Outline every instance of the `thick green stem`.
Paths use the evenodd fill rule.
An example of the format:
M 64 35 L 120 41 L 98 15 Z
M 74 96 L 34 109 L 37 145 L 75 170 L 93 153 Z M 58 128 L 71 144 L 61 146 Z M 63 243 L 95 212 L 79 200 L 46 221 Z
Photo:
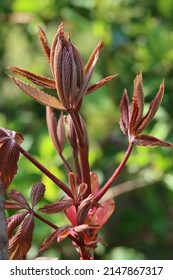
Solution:
M 19 149 L 22 154 L 31 162 L 47 176 L 57 185 L 69 196 L 72 198 L 73 198 L 71 191 L 65 184 L 54 175 L 39 162 L 34 158 L 19 145 Z
M 125 155 L 123 159 L 112 175 L 109 179 L 101 189 L 97 195 L 96 193 L 95 200 L 98 201 L 99 201 L 111 186 L 112 184 L 117 178 L 121 172 L 127 161 L 132 151 L 133 145 L 132 141 L 130 144 L 129 142 L 129 145 Z

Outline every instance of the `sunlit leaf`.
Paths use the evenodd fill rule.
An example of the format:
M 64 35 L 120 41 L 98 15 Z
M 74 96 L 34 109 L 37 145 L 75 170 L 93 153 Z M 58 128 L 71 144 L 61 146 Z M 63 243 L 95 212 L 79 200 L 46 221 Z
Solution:
M 64 110 L 64 108 L 60 102 L 59 103 L 58 99 L 53 96 L 50 95 L 38 89 L 30 84 L 27 83 L 17 78 L 10 76 L 10 77 L 19 87 L 22 90 L 34 99 L 40 103 L 44 105 L 47 105 L 60 110 Z
M 43 50 L 48 61 L 49 63 L 50 61 L 50 49 L 48 41 L 45 33 L 40 26 L 38 26 L 39 32 L 39 38 L 41 42 Z
M 122 131 L 125 135 L 128 135 L 129 122 L 130 106 L 129 100 L 128 97 L 127 92 L 125 89 L 120 103 L 120 127 Z
M 23 69 L 22 69 L 18 67 L 10 66 L 12 67 L 6 67 L 14 74 L 19 75 L 26 78 L 36 84 L 36 85 L 43 86 L 43 87 L 51 89 L 56 90 L 56 88 L 55 83 L 53 79 L 49 78 L 39 75 L 33 73 L 27 70 Z

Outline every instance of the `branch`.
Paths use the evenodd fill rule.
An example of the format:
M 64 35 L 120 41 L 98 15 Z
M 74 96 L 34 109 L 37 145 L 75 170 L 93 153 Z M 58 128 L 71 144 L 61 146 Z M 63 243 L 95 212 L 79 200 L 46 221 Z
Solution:
M 57 185 L 70 197 L 73 198 L 71 191 L 65 184 L 54 175 L 39 162 L 34 158 L 19 145 L 19 149 L 22 154 L 31 162 L 47 176 Z
M 130 144 L 129 142 L 129 145 L 125 155 L 123 159 L 119 165 L 110 178 L 101 189 L 97 195 L 96 193 L 95 200 L 98 201 L 99 201 L 108 190 L 111 186 L 112 184 L 117 178 L 121 172 L 127 161 L 132 151 L 133 145 L 132 141 Z

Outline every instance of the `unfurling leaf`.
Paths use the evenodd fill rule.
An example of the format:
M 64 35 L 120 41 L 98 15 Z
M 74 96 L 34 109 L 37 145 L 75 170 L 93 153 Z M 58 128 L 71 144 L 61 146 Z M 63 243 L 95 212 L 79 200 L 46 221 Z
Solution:
M 30 249 L 32 240 L 32 235 L 34 227 L 34 219 L 32 214 L 31 214 L 25 218 L 19 228 L 17 232 L 9 241 L 9 259 L 12 260 L 21 260 L 26 258 L 26 255 Z
M 23 138 L 19 133 L 12 131 L 6 130 L 2 128 L 0 128 L 0 178 L 2 182 L 3 188 L 3 192 L 5 193 L 13 178 L 17 171 L 17 164 L 19 157 L 19 144 L 23 142 Z
M 74 201 L 72 199 L 68 198 L 63 198 L 63 199 L 57 202 L 52 203 L 44 206 L 44 207 L 39 208 L 38 211 L 40 211 L 44 213 L 51 214 L 53 214 L 63 211 L 67 210 L 66 209 L 74 204 Z
M 30 196 L 31 204 L 32 202 L 32 207 L 33 207 L 41 200 L 44 195 L 46 187 L 45 186 L 43 183 L 37 182 L 39 183 L 35 183 L 32 188 Z

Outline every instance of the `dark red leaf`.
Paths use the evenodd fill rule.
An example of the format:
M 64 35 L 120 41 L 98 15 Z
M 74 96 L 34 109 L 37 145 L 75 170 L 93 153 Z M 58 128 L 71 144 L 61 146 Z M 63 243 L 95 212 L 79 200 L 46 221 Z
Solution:
M 32 188 L 30 196 L 31 204 L 32 202 L 32 207 L 33 207 L 41 200 L 44 195 L 46 187 L 45 186 L 43 183 L 37 182 L 39 183 L 35 183 Z
M 138 134 L 142 132 L 149 124 L 155 115 L 157 111 L 158 110 L 162 100 L 164 93 L 164 80 L 161 84 L 158 92 L 154 99 L 153 99 L 151 103 L 147 114 L 143 118 L 138 126 L 137 131 Z
M 66 209 L 74 204 L 73 200 L 69 198 L 63 198 L 63 199 L 57 202 L 46 205 L 43 207 L 38 209 L 38 211 L 40 211 L 44 213 L 51 214 L 53 214 L 63 211 L 67 210 Z
M 39 38 L 41 42 L 43 50 L 48 61 L 50 64 L 50 49 L 48 41 L 45 33 L 40 26 L 38 26 L 39 32 Z
M 23 208 L 31 209 L 30 208 L 30 207 L 28 203 L 25 198 L 21 193 L 14 189 L 12 189 L 8 194 L 8 195 L 11 199 L 16 201 L 23 206 Z
M 8 235 L 10 239 L 14 230 L 24 219 L 28 213 L 28 211 L 23 211 L 25 212 L 20 212 L 13 215 L 8 218 L 7 220 L 8 234 Z
M 9 241 L 9 259 L 14 260 L 21 260 L 25 258 L 31 246 L 33 229 L 34 229 L 34 219 L 32 214 L 30 215 L 24 219 L 17 232 Z
M 89 59 L 85 67 L 85 75 L 87 75 L 89 71 L 89 70 L 91 67 L 93 63 L 93 62 L 96 58 L 96 56 L 97 58 L 100 51 L 103 46 L 103 40 L 100 40 L 96 47 L 89 58 Z
M 2 182 L 4 194 L 10 184 L 13 179 L 13 178 L 17 171 L 17 164 L 19 157 L 19 148 L 18 144 L 14 138 L 13 137 L 14 132 L 10 131 L 0 128 L 0 178 Z M 16 133 L 16 137 L 20 138 L 20 135 Z
M 5 208 L 8 209 L 16 209 L 14 210 L 19 209 L 23 209 L 24 208 L 23 205 L 22 205 L 19 203 L 12 201 L 6 200 L 4 201 L 5 205 Z
M 43 87 L 51 89 L 56 90 L 56 88 L 55 83 L 53 79 L 49 78 L 39 75 L 33 73 L 27 70 L 19 68 L 20 67 L 6 67 L 14 74 L 19 75 L 26 78 L 36 84 L 36 85 L 43 86 Z
M 134 107 L 136 106 L 138 109 L 138 115 L 136 116 L 135 125 L 135 130 L 141 120 L 143 114 L 144 102 L 144 94 L 142 80 L 142 73 L 138 74 L 140 75 L 137 75 L 134 81 L 134 89 L 133 96 L 132 111 L 132 116 L 133 114 L 133 108 L 136 112 L 136 109 Z
M 44 240 L 39 249 L 39 253 L 45 250 L 51 246 L 57 238 L 57 230 L 56 230 L 52 233 Z
M 63 23 L 61 23 L 58 28 L 57 32 L 54 37 L 51 47 L 50 52 L 50 63 L 53 75 L 54 75 L 54 63 L 55 49 L 58 42 L 58 39 L 60 32 L 62 36 L 64 36 L 63 25 Z
M 58 100 L 58 99 L 53 96 L 50 95 L 40 90 L 32 85 L 25 82 L 19 79 L 9 75 L 10 78 L 15 82 L 18 87 L 34 99 L 38 102 L 44 105 L 47 105 L 60 110 L 65 110 L 65 109 L 62 105 Z
M 120 103 L 120 127 L 122 131 L 125 135 L 128 135 L 129 122 L 130 106 L 129 99 L 127 93 L 127 92 L 125 89 Z
M 160 146 L 169 147 L 173 147 L 173 144 L 168 142 L 166 142 L 152 136 L 144 134 L 140 134 L 138 135 L 137 135 L 133 141 L 136 144 L 142 146 Z
M 94 91 L 95 91 L 99 88 L 105 84 L 110 81 L 118 75 L 116 73 L 115 75 L 111 75 L 104 78 L 98 82 L 93 85 L 88 87 L 87 92 L 86 90 L 85 94 L 89 94 Z
M 95 53 L 94 51 L 94 56 L 89 59 L 88 64 L 85 68 L 85 76 L 82 84 L 79 89 L 79 90 L 75 99 L 75 103 L 76 109 L 79 103 L 82 98 L 83 95 L 87 92 L 88 86 L 90 81 L 95 67 L 98 60 L 100 50 L 101 46 L 101 42 L 97 47 Z

